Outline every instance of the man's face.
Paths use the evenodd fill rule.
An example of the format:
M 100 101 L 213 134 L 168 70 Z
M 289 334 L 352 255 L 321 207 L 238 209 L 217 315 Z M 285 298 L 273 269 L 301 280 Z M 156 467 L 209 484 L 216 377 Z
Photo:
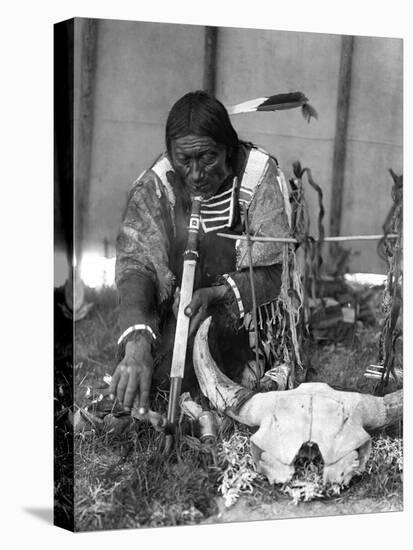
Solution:
M 192 135 L 182 137 L 171 141 L 171 160 L 173 167 L 185 184 L 191 195 L 200 195 L 205 199 L 212 197 L 216 192 L 230 173 L 230 170 L 227 163 L 227 149 L 224 145 L 217 144 L 211 137 Z

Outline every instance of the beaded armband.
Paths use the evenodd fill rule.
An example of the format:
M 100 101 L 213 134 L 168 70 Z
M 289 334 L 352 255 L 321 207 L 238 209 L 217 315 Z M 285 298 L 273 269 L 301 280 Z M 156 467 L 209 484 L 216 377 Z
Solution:
M 239 314 L 239 319 L 243 319 L 245 312 L 241 296 L 238 288 L 236 284 L 232 278 L 227 274 L 222 274 L 222 278 L 228 285 L 232 290 L 234 294 L 238 306 Z
M 125 349 L 127 342 L 133 339 L 137 332 L 141 332 L 142 334 L 151 346 L 152 355 L 157 342 L 157 338 L 154 332 L 150 326 L 145 324 L 137 324 L 129 327 L 122 333 L 117 342 L 118 348 L 118 357 L 119 361 L 124 355 Z

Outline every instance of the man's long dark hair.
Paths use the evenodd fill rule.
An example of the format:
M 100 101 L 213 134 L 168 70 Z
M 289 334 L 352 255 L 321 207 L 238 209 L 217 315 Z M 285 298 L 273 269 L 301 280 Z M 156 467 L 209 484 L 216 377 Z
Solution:
M 169 156 L 171 152 L 171 144 L 172 140 L 192 134 L 194 135 L 211 137 L 216 143 L 224 145 L 234 152 L 239 147 L 239 141 L 238 136 L 230 121 L 228 113 L 223 104 L 211 95 L 204 91 L 197 91 L 188 93 L 181 98 L 174 104 L 169 113 L 166 125 L 166 145 Z

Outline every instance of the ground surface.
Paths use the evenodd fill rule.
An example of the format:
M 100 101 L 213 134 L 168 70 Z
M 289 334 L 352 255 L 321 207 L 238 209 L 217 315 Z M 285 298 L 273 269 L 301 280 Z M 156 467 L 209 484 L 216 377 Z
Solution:
M 228 509 L 221 502 L 221 511 L 217 514 L 210 517 L 203 523 L 217 523 L 282 519 L 287 519 L 304 517 L 333 516 L 351 514 L 376 513 L 395 511 L 402 511 L 401 502 L 396 499 L 393 501 L 387 501 L 376 498 L 365 498 L 356 496 L 352 498 L 346 497 L 335 500 L 329 500 L 302 502 L 296 505 L 290 500 L 281 500 L 268 504 L 252 504 L 247 497 L 242 497 L 235 505 Z
M 225 420 L 217 446 L 202 445 L 193 435 L 190 424 L 184 424 L 179 446 L 170 458 L 160 457 L 158 450 L 163 437 L 149 425 L 125 419 L 125 430 L 109 433 L 85 420 L 85 426 L 75 438 L 75 522 L 77 531 L 90 530 L 252 520 L 402 510 L 402 461 L 401 428 L 397 427 L 388 433 L 374 434 L 374 452 L 366 473 L 354 479 L 348 488 L 330 496 L 323 495 L 306 502 L 301 498 L 295 498 L 282 486 L 270 486 L 262 477 L 254 475 L 247 446 L 249 431 Z M 95 305 L 86 318 L 76 323 L 75 392 L 74 416 L 88 404 L 91 413 L 103 416 L 113 405 L 105 398 L 94 407 L 89 405 L 96 386 L 104 387 L 103 376 L 112 372 L 116 364 L 117 306 L 114 291 L 106 290 L 94 296 Z M 311 349 L 311 367 L 308 381 L 324 381 L 338 389 L 356 390 L 367 393 L 374 392 L 374 383 L 363 376 L 366 365 L 377 361 L 380 322 L 374 326 L 359 326 L 355 336 L 348 345 L 314 345 Z M 237 481 L 227 481 L 232 474 L 229 455 L 224 452 L 223 441 L 237 441 Z M 166 396 L 158 395 L 154 403 L 159 410 L 165 411 L 167 403 Z M 380 293 L 376 293 L 372 307 L 379 313 Z M 229 483 L 234 498 L 228 499 L 224 486 Z

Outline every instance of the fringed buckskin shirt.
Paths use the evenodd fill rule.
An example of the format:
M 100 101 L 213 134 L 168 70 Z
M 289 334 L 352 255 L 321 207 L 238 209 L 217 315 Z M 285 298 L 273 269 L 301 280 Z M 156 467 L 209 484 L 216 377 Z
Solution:
M 116 282 L 120 299 L 119 327 L 122 334 L 128 327 L 138 324 L 148 324 L 161 340 L 167 320 L 171 318 L 174 292 L 181 281 L 190 209 L 190 202 L 184 188 L 177 180 L 167 155 L 163 154 L 135 182 L 129 194 L 127 205 L 117 239 Z M 252 299 L 249 270 L 249 258 L 246 241 L 225 239 L 216 235 L 221 232 L 239 235 L 245 231 L 243 212 L 247 209 L 250 234 L 272 237 L 290 237 L 290 215 L 287 184 L 276 160 L 266 152 L 242 141 L 232 162 L 232 174 L 226 179 L 213 197 L 202 204 L 199 243 L 199 259 L 193 290 L 218 284 L 226 284 L 227 290 L 219 315 L 225 319 L 226 325 L 238 329 L 242 324 L 244 316 L 252 310 Z M 277 298 L 281 284 L 282 262 L 282 243 L 255 243 L 252 248 L 252 259 L 257 306 L 270 304 Z

